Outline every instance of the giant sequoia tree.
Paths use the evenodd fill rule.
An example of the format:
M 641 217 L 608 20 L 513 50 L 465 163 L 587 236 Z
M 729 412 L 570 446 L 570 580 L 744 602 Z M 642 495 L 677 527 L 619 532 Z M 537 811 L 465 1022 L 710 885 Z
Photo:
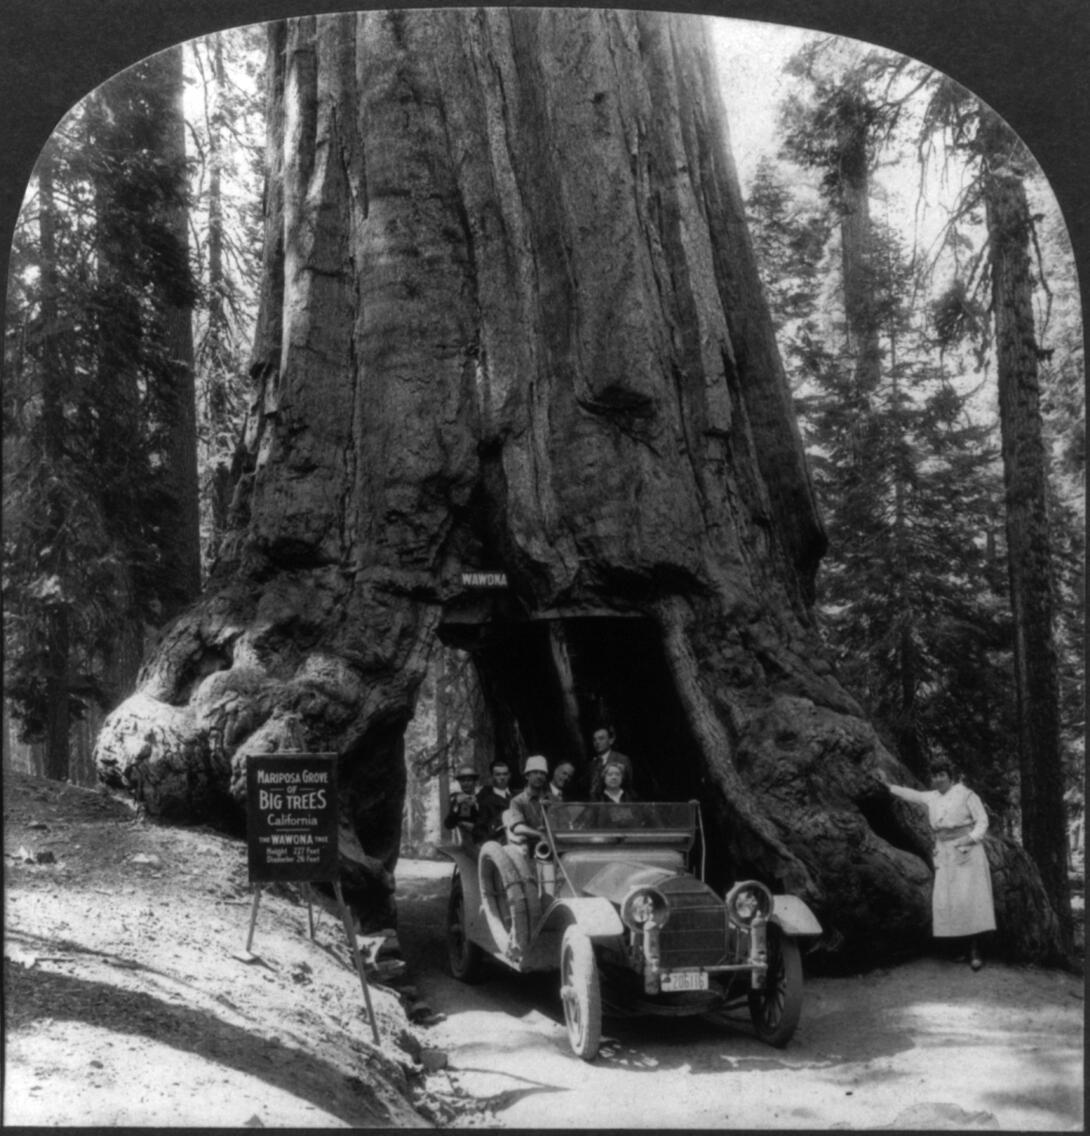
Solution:
M 704 800 L 715 875 L 753 874 L 810 900 L 843 955 L 922 942 L 928 937 L 928 843 L 915 817 L 888 803 L 869 772 L 877 765 L 905 777 L 823 660 L 810 609 L 824 537 L 747 235 L 719 97 L 700 20 L 643 13 L 519 10 L 372 12 L 297 20 L 271 29 L 269 168 L 263 302 L 252 367 L 253 395 L 229 531 L 206 598 L 173 625 L 98 743 L 103 776 L 131 785 L 154 812 L 182 817 L 237 810 L 247 754 L 296 745 L 338 750 L 345 807 L 342 854 L 353 900 L 365 918 L 380 916 L 396 858 L 404 784 L 402 738 L 433 645 L 441 639 L 472 651 L 501 752 L 575 754 L 601 714 L 614 721 L 647 795 Z M 1049 951 L 1056 923 L 1019 851 L 999 840 L 992 847 L 1007 940 L 1027 954 Z M 484 594 L 463 587 L 465 571 L 503 570 L 508 587 Z

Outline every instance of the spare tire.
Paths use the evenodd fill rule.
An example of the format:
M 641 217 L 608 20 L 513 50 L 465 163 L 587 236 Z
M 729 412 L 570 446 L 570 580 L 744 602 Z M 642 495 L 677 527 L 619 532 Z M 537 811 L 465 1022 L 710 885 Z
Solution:
M 536 926 L 541 915 L 541 901 L 539 893 L 537 866 L 531 856 L 522 854 L 510 845 L 506 845 L 505 849 L 522 877 L 524 886 L 529 920 L 529 926 L 531 933 Z
M 500 843 L 489 841 L 481 847 L 478 862 L 479 882 L 483 909 L 489 929 L 500 953 L 513 962 L 518 962 L 529 945 L 531 928 L 531 913 L 527 898 L 526 883 L 515 858 L 519 853 L 510 851 Z

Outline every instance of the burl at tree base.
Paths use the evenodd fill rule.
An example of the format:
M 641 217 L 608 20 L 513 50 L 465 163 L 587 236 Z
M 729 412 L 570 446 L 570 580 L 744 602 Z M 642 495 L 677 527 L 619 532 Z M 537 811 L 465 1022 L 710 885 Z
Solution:
M 613 11 L 498 9 L 344 13 L 270 26 L 268 180 L 262 303 L 252 368 L 252 395 L 229 534 L 204 599 L 171 626 L 141 673 L 137 691 L 107 721 L 96 754 L 104 778 L 129 787 L 153 814 L 188 821 L 240 817 L 247 755 L 290 748 L 337 751 L 343 813 L 341 852 L 346 892 L 365 923 L 390 920 L 405 782 L 402 741 L 431 652 L 442 641 L 470 651 L 501 755 L 581 756 L 596 716 L 606 709 L 637 766 L 644 798 L 701 799 L 707 821 L 712 883 L 749 875 L 802 896 L 827 929 L 818 952 L 848 963 L 920 949 L 930 937 L 930 840 L 918 814 L 877 790 L 875 769 L 911 782 L 824 660 L 811 609 L 824 535 L 750 245 L 705 25 L 696 17 Z M 1032 865 L 1013 841 L 988 838 L 1003 952 L 1032 960 L 1054 953 L 1058 928 Z M 506 590 L 467 591 L 463 572 L 504 571 Z

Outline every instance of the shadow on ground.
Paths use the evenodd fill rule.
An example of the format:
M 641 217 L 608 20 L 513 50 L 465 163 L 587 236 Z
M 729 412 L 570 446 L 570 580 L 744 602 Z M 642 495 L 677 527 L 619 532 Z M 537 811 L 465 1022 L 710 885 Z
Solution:
M 18 1021 L 7 1024 L 25 1026 L 36 1018 L 75 1022 L 159 1043 L 257 1078 L 280 1090 L 289 1082 L 292 1093 L 352 1126 L 372 1126 L 389 1120 L 389 1115 L 373 1088 L 300 1050 L 223 1021 L 211 1013 L 174 1004 L 144 992 L 120 989 L 116 986 L 40 969 L 5 958 L 5 1004 L 17 1008 Z M 330 1084 L 340 1079 L 344 1084 L 344 1093 L 331 1095 Z

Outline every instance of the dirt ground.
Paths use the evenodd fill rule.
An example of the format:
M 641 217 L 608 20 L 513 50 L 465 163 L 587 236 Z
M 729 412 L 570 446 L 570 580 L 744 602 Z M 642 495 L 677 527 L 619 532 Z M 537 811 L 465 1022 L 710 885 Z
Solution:
M 315 908 L 315 940 L 309 939 L 307 909 L 296 889 L 268 889 L 261 900 L 251 954 L 244 950 L 252 909 L 243 844 L 207 830 L 169 828 L 145 822 L 129 805 L 105 794 L 19 776 L 5 779 L 5 1125 L 286 1127 L 701 1128 L 1083 1130 L 1084 989 L 1082 979 L 1066 973 L 989 964 L 979 973 L 938 958 L 849 978 L 809 980 L 802 1024 L 787 1050 L 772 1050 L 756 1041 L 746 1022 L 607 1020 L 603 1052 L 592 1066 L 568 1053 L 553 976 L 517 976 L 497 968 L 479 987 L 458 984 L 445 972 L 443 943 L 449 864 L 412 860 L 398 866 L 400 944 L 408 970 L 370 937 L 369 985 L 381 1040 L 376 1047 L 341 924 L 323 900 Z
M 376 978 L 369 986 L 382 1044 L 376 1048 L 342 924 L 333 911 L 316 906 L 315 941 L 309 939 L 307 907 L 287 888 L 263 893 L 250 952 L 245 951 L 252 910 L 244 844 L 205 829 L 174 828 L 148 823 L 124 802 L 99 792 L 23 777 L 4 777 L 5 893 L 5 1125 L 379 1127 L 427 1125 L 431 1107 L 420 1057 L 429 1057 L 419 1030 L 409 1024 L 410 1000 Z

